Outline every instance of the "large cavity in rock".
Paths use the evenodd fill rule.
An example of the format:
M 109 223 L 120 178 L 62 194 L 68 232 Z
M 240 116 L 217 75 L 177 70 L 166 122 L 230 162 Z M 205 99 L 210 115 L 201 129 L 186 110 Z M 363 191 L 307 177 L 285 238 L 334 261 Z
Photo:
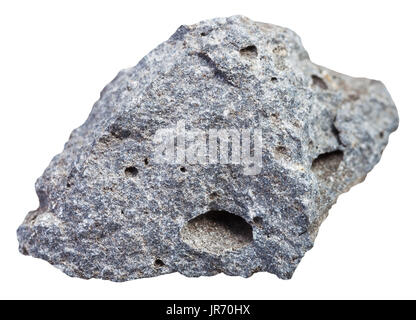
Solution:
M 343 75 L 312 63 L 297 34 L 285 28 L 253 21 L 241 16 L 202 21 L 196 25 L 180 27 L 173 36 L 144 57 L 135 67 L 121 71 L 113 81 L 105 87 L 85 123 L 73 131 L 62 153 L 56 156 L 35 185 L 40 203 L 39 209 L 29 213 L 17 232 L 21 253 L 48 261 L 70 276 L 123 281 L 175 272 L 189 276 L 214 275 L 220 272 L 247 277 L 258 271 L 270 272 L 284 279 L 290 278 L 304 254 L 312 247 L 320 225 L 339 195 L 361 181 L 378 162 L 392 132 L 398 127 L 398 115 L 394 104 L 382 82 Z
M 182 230 L 182 240 L 190 246 L 198 250 L 220 255 L 227 252 L 225 251 L 236 250 L 247 245 L 253 240 L 252 229 L 251 225 L 246 222 L 243 218 L 225 211 L 210 211 L 192 219 L 186 224 Z

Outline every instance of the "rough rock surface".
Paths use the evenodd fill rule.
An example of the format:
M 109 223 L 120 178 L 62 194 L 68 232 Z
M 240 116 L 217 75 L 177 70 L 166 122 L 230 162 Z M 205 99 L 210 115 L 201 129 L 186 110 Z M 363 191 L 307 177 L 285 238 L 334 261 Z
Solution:
M 398 116 L 393 101 L 382 83 L 374 80 L 352 78 L 311 63 L 299 37 L 290 30 L 269 24 L 254 22 L 244 17 L 236 16 L 206 21 L 190 26 L 181 26 L 171 38 L 152 51 L 133 68 L 121 71 L 113 81 L 105 87 L 86 122 L 72 133 L 63 152 L 55 157 L 35 186 L 41 204 L 37 210 L 29 213 L 17 232 L 21 253 L 46 260 L 70 276 L 122 281 L 177 272 L 189 276 L 209 276 L 221 273 L 248 277 L 258 271 L 270 272 L 284 279 L 290 278 L 305 252 L 312 248 L 319 226 L 339 195 L 363 180 L 380 158 L 389 136 L 398 127 Z M 155 161 L 155 135 L 158 129 L 174 127 L 183 120 L 187 129 L 197 128 L 206 131 L 213 128 L 262 129 L 261 173 L 246 175 L 243 166 L 238 164 L 162 163 Z

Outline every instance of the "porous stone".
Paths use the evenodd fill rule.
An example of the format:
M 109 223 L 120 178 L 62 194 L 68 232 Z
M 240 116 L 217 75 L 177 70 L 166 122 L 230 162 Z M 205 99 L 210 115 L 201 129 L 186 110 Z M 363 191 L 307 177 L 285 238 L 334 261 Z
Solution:
M 398 127 L 398 115 L 393 101 L 382 83 L 377 81 L 346 76 L 311 63 L 299 38 L 292 30 L 235 16 L 205 21 L 191 26 L 181 26 L 171 38 L 157 47 L 132 68 L 121 71 L 113 81 L 105 87 L 85 123 L 73 131 L 62 153 L 56 156 L 35 184 L 40 203 L 38 210 L 29 213 L 17 232 L 21 253 L 46 260 L 70 276 L 122 281 L 177 272 L 187 276 L 210 276 L 221 273 L 246 277 L 261 271 L 272 273 L 283 279 L 290 278 L 305 252 L 311 249 L 319 227 L 339 195 L 361 181 L 380 159 L 390 134 Z M 182 122 L 187 131 L 197 129 L 205 134 L 213 129 L 241 130 L 261 130 L 261 161 L 257 171 L 248 173 L 244 161 L 186 161 L 157 162 L 155 134 L 162 128 L 175 128 Z M 180 134 L 175 138 L 178 158 Z M 194 144 L 190 138 L 187 148 Z

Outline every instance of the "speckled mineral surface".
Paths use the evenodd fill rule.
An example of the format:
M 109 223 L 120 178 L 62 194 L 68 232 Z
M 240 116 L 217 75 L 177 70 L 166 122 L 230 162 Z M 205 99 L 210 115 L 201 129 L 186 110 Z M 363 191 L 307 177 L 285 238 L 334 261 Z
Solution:
M 142 59 L 135 67 L 121 71 L 113 81 L 105 87 L 86 122 L 73 131 L 62 153 L 56 156 L 35 185 L 41 206 L 29 213 L 17 233 L 21 253 L 46 260 L 70 276 L 123 281 L 177 272 L 187 276 L 209 276 L 221 273 L 248 277 L 257 272 L 270 272 L 284 279 L 290 278 L 304 254 L 312 247 L 320 225 L 339 195 L 361 181 L 380 159 L 390 134 L 398 127 L 398 115 L 391 97 L 381 82 L 342 75 L 312 63 L 296 34 L 288 29 L 235 16 L 204 21 L 195 25 L 181 27 L 167 40 Z

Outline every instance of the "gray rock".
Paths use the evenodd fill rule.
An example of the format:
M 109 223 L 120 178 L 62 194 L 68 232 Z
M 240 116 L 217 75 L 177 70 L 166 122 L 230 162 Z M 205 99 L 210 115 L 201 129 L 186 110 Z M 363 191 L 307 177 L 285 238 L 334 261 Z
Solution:
M 288 29 L 252 21 L 240 15 L 180 27 L 172 37 L 152 51 L 133 68 L 121 71 L 113 81 L 105 87 L 86 122 L 73 131 L 62 153 L 56 156 L 35 186 L 41 204 L 37 210 L 29 213 L 17 232 L 21 253 L 46 260 L 70 276 L 123 281 L 177 272 L 187 276 L 209 276 L 221 273 L 248 277 L 259 271 L 270 272 L 284 279 L 290 278 L 305 252 L 311 249 L 319 227 L 339 195 L 361 181 L 380 159 L 390 133 L 398 128 L 398 115 L 393 101 L 382 83 L 374 80 L 352 78 L 311 63 L 297 35 Z M 211 136 L 214 128 L 236 137 L 238 145 Z M 186 142 L 186 159 L 182 159 L 184 133 Z M 225 149 L 208 146 L 224 142 Z M 260 145 L 260 158 L 256 158 L 256 148 Z M 170 143 L 176 143 L 175 154 Z M 201 155 L 195 161 L 191 155 Z M 165 136 L 157 136 L 164 129 Z

